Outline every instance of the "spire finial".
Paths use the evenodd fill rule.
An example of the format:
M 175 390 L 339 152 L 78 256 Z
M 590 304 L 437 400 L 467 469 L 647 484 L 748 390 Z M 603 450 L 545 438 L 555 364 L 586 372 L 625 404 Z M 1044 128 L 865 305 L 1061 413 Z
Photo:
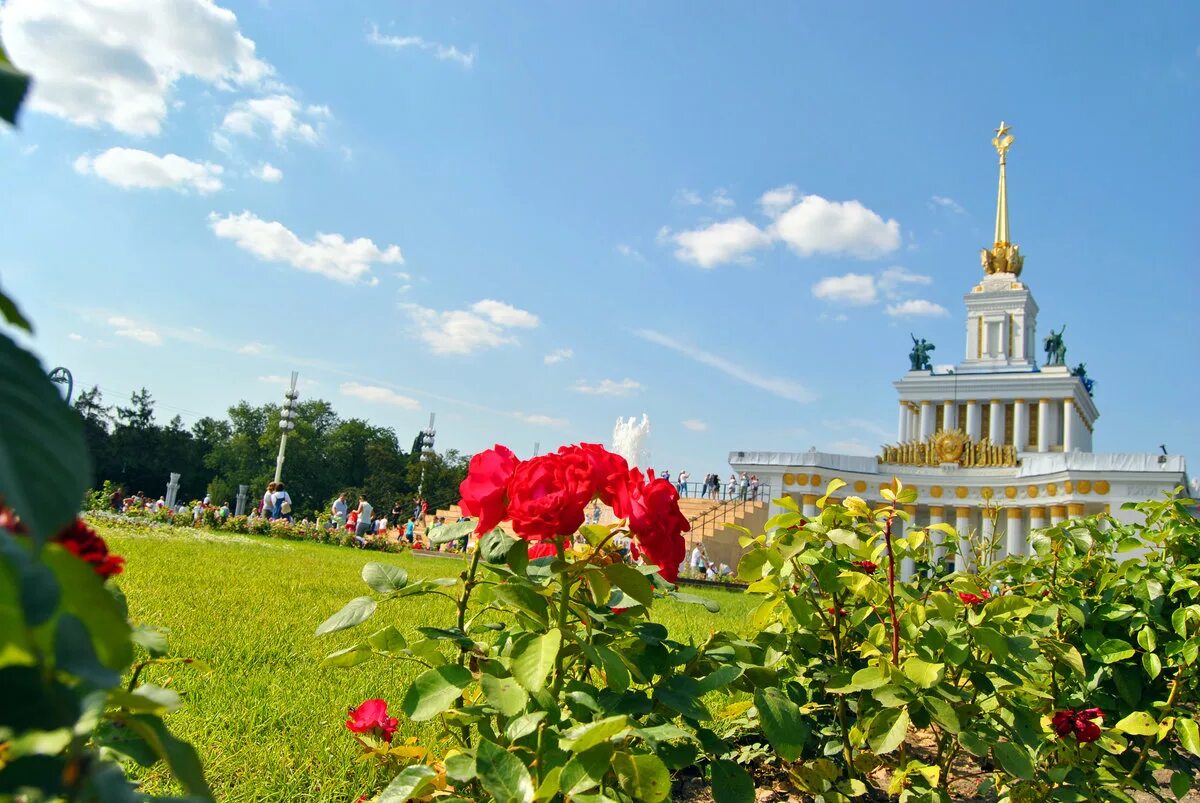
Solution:
M 983 250 L 981 257 L 984 269 L 986 274 L 1001 273 L 1011 273 L 1019 277 L 1024 262 L 1017 246 L 1012 245 L 1010 238 L 1008 215 L 1006 177 L 1006 156 L 1015 139 L 1006 123 L 1002 120 L 991 141 L 999 156 L 999 181 L 994 239 L 992 248 Z

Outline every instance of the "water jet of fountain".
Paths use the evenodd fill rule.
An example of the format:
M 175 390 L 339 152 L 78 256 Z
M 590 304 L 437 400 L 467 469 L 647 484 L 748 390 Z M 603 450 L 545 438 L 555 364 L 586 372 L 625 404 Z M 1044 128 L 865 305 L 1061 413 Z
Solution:
M 640 464 L 647 455 L 644 447 L 646 439 L 650 431 L 650 423 L 647 415 L 643 414 L 640 423 L 634 415 L 627 419 L 618 418 L 613 430 L 612 441 L 612 451 L 624 457 L 631 468 Z

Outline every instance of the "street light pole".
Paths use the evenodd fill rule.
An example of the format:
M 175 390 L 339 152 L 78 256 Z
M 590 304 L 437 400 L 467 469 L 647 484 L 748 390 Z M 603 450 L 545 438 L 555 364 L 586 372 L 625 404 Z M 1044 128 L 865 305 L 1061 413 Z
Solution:
M 291 374 L 290 390 L 285 394 L 285 400 L 283 404 L 280 418 L 281 440 L 277 459 L 274 480 L 277 484 L 281 479 L 282 468 L 284 461 L 288 432 L 296 427 L 293 419 L 295 414 L 294 406 L 298 395 L 296 389 L 298 377 L 298 372 L 294 371 Z
M 427 462 L 434 453 L 434 441 L 435 433 L 434 426 L 435 414 L 431 412 L 428 426 L 421 434 L 421 452 L 420 456 L 421 470 L 417 496 L 419 500 L 424 500 L 424 495 L 423 489 L 425 478 L 426 466 Z

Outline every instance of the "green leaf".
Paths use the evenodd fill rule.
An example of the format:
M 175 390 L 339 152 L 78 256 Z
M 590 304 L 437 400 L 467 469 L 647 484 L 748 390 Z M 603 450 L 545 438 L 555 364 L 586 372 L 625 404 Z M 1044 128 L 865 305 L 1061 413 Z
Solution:
M 1137 638 L 1137 642 L 1142 649 L 1148 651 L 1154 651 L 1156 647 L 1156 637 L 1153 629 L 1147 626 L 1138 631 Z
M 934 697 L 927 697 L 921 702 L 935 722 L 948 732 L 952 734 L 959 734 L 961 726 L 959 719 L 955 710 L 947 701 Z
M 629 687 L 631 678 L 629 670 L 618 653 L 607 646 L 599 646 L 594 649 L 604 670 L 608 687 L 618 693 L 624 693 Z
M 754 700 L 764 736 L 784 761 L 793 761 L 799 758 L 810 731 L 810 725 L 803 720 L 799 707 L 777 688 L 760 689 L 755 693 Z
M 321 668 L 348 668 L 356 666 L 373 658 L 374 654 L 368 644 L 357 644 L 331 653 L 323 658 L 320 663 Z
M 650 581 L 642 574 L 632 567 L 622 563 L 618 563 L 605 567 L 604 572 L 611 582 L 629 596 L 644 606 L 649 607 L 653 600 L 653 587 Z
M 407 641 L 394 625 L 389 625 L 370 636 L 367 641 L 368 645 L 374 650 L 383 653 L 391 654 L 399 652 L 407 647 Z
M 451 664 L 447 664 L 427 670 L 417 677 L 407 690 L 401 705 L 403 711 L 413 721 L 423 721 L 428 720 L 448 709 L 472 680 L 471 672 L 466 668 Z
M 1175 719 L 1174 727 L 1177 734 L 1183 747 L 1194 755 L 1200 756 L 1200 729 L 1194 719 L 1187 717 L 1180 716 Z
M 55 668 L 82 680 L 96 688 L 105 688 L 117 685 L 120 681 L 120 675 L 100 662 L 93 647 L 91 636 L 83 622 L 73 615 L 65 613 L 58 618 L 54 635 L 54 654 Z
M 29 75 L 16 69 L 9 59 L 2 47 L 0 47 L 0 117 L 15 126 L 16 122 L 16 116 L 29 88 L 31 80 Z
M 32 334 L 33 330 L 32 325 L 24 315 L 13 300 L 0 290 L 0 317 L 16 327 Z
M 1134 711 L 1115 724 L 1115 729 L 1121 732 L 1133 735 L 1152 735 L 1158 733 L 1158 723 L 1152 715 L 1143 711 Z
M 514 646 L 511 656 L 511 670 L 514 677 L 529 692 L 540 692 L 545 686 L 547 676 L 554 666 L 555 660 L 561 646 L 561 632 L 555 628 L 542 635 L 523 639 Z
M 685 675 L 672 675 L 653 689 L 653 699 L 676 711 L 689 719 L 700 721 L 710 719 L 711 715 L 699 698 L 703 693 L 697 680 Z
M 739 765 L 732 761 L 724 759 L 712 761 L 711 767 L 712 781 L 711 787 L 714 803 L 752 803 L 756 800 L 754 783 L 748 772 Z
M 0 334 L 0 492 L 0 498 L 19 515 L 36 543 L 41 544 L 68 525 L 77 517 L 82 496 L 90 483 L 91 464 L 83 436 L 82 418 L 66 404 L 38 361 L 4 335 Z
M 646 803 L 656 803 L 667 799 L 670 793 L 670 775 L 665 765 L 657 756 L 649 754 L 633 755 L 622 752 L 616 754 L 613 759 L 613 767 L 617 774 L 620 787 L 627 795 Z
M 535 732 L 539 723 L 547 716 L 547 711 L 536 711 L 517 717 L 509 722 L 505 731 L 505 737 L 510 742 L 515 742 Z
M 146 714 L 140 714 L 121 718 L 124 724 L 139 735 L 161 760 L 165 761 L 174 777 L 188 794 L 210 799 L 212 795 L 204 776 L 202 765 L 194 748 L 189 744 L 174 737 L 158 717 Z
M 562 734 L 559 745 L 564 749 L 576 753 L 582 752 L 607 741 L 629 727 L 628 716 L 620 715 L 602 719 L 575 727 Z
M 704 607 L 711 613 L 720 613 L 720 605 L 715 601 L 701 596 L 671 591 L 667 595 L 680 602 L 690 604 L 700 605 Z
M 1157 653 L 1143 653 L 1142 660 L 1143 668 L 1147 675 L 1151 680 L 1155 679 L 1160 673 L 1162 668 L 1161 661 Z
M 1108 639 L 1099 644 L 1093 652 L 1100 661 L 1105 664 L 1112 664 L 1130 658 L 1135 654 L 1135 650 L 1128 642 L 1117 639 Z
M 902 668 L 904 674 L 921 688 L 930 688 L 940 681 L 944 668 L 944 664 L 938 663 L 930 663 L 914 656 L 906 660 Z
M 317 628 L 315 635 L 319 636 L 356 626 L 370 617 L 374 612 L 377 606 L 376 601 L 369 597 L 357 597 L 348 602 L 341 610 L 330 617 Z
M 379 593 L 384 594 L 399 590 L 408 584 L 408 574 L 406 570 L 398 566 L 375 562 L 365 564 L 361 573 L 362 578 L 367 585 Z
M 497 745 L 487 740 L 480 740 L 476 753 L 476 767 L 480 781 L 485 789 L 494 799 L 496 803 L 527 803 L 534 798 L 534 787 L 529 773 L 521 760 Z
M 898 748 L 905 738 L 910 721 L 907 708 L 886 708 L 880 711 L 872 720 L 868 729 L 867 738 L 872 751 L 878 755 L 886 754 Z
M 51 544 L 42 552 L 42 559 L 54 572 L 62 589 L 61 610 L 78 618 L 86 627 L 91 636 L 93 647 L 101 663 L 110 669 L 123 672 L 133 660 L 133 650 L 130 636 L 131 630 L 123 607 L 90 566 L 56 544 Z
M 723 689 L 731 683 L 741 677 L 744 671 L 743 667 L 726 664 L 718 667 L 708 675 L 701 679 L 699 683 L 702 692 L 706 693 Z
M 559 780 L 559 790 L 569 797 L 573 797 L 598 786 L 610 768 L 614 752 L 614 745 L 606 742 L 591 747 L 574 755 L 563 768 Z
M 416 798 L 422 797 L 432 786 L 432 781 L 438 774 L 430 767 L 423 764 L 414 764 L 407 767 L 394 777 L 377 799 L 377 803 L 405 803 Z
M 544 628 L 548 623 L 548 604 L 547 599 L 529 586 L 510 583 L 502 583 L 494 588 L 497 600 L 526 613 Z
M 970 631 L 976 642 L 988 650 L 997 661 L 1003 662 L 1009 656 L 1009 647 L 1006 637 L 994 629 L 987 627 L 976 627 Z
M 427 535 L 427 542 L 432 545 L 439 545 L 470 536 L 478 525 L 478 521 L 472 520 L 450 523 L 436 528 L 431 535 Z
M 166 633 L 162 630 L 144 625 L 140 625 L 133 628 L 130 638 L 149 653 L 153 657 L 162 657 L 168 650 L 168 643 Z
M 487 701 L 503 715 L 509 717 L 516 716 L 523 711 L 528 700 L 528 693 L 512 678 L 503 678 L 484 673 L 480 678 L 481 686 Z
M 1183 772 L 1176 772 L 1171 775 L 1170 784 L 1172 792 L 1177 799 L 1181 799 L 1190 791 L 1192 784 L 1192 779 L 1189 773 Z
M 1027 750 L 1013 742 L 1005 741 L 996 744 L 992 749 L 997 761 L 1003 769 L 1011 775 L 1026 780 L 1033 780 L 1035 770 L 1033 762 Z

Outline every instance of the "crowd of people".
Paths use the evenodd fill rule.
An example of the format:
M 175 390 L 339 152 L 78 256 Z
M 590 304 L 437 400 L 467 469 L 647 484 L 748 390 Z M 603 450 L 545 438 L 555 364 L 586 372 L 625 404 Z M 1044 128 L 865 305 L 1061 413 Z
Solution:
M 109 497 L 109 506 L 113 512 L 130 515 L 159 513 L 167 508 L 176 519 L 181 516 L 186 517 L 189 511 L 189 505 L 181 502 L 169 507 L 162 494 L 156 500 L 141 491 L 126 496 L 122 487 L 118 486 Z M 203 500 L 196 500 L 191 503 L 190 510 L 194 525 L 198 524 L 207 510 L 212 510 L 218 519 L 227 519 L 231 514 L 228 504 L 214 505 L 207 495 Z
M 737 499 L 744 501 L 758 500 L 760 493 L 760 483 L 756 475 L 742 472 L 740 476 L 736 473 L 731 473 L 724 486 L 718 473 L 710 473 L 705 476 L 703 483 L 690 483 L 690 473 L 684 469 L 675 477 L 674 484 L 680 497 L 689 497 L 694 489 L 698 498 L 731 501 Z M 663 470 L 660 476 L 668 481 L 672 479 L 670 470 Z

